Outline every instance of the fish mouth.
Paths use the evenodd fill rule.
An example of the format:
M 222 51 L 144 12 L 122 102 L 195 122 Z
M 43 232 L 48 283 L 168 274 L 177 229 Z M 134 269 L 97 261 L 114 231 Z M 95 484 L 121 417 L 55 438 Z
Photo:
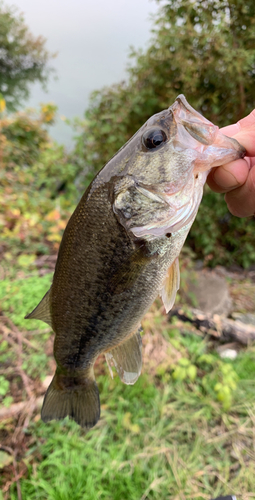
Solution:
M 176 153 L 175 157 L 180 159 L 178 165 L 180 175 L 171 182 L 163 183 L 148 196 L 143 188 L 138 188 L 142 193 L 155 201 L 162 201 L 166 202 L 166 207 L 156 213 L 152 221 L 143 225 L 132 225 L 131 230 L 135 237 L 150 240 L 164 236 L 168 233 L 174 234 L 183 229 L 187 231 L 195 219 L 203 194 L 203 187 L 209 171 L 213 168 L 244 157 L 246 153 L 245 149 L 234 139 L 228 137 L 221 133 L 218 126 L 216 126 L 190 106 L 183 95 L 179 95 L 169 109 L 173 126 L 169 134 L 170 151 Z
M 200 155 L 196 159 L 194 165 L 194 173 L 201 171 L 208 171 L 212 168 L 217 167 L 238 159 L 242 158 L 246 155 L 246 151 L 244 147 L 238 143 L 235 139 L 228 137 L 218 131 L 218 132 L 212 145 L 206 146 L 202 146 L 200 149 Z
M 246 150 L 238 141 L 233 138 L 228 137 L 220 132 L 217 133 L 214 143 L 207 149 L 212 148 L 214 150 L 210 152 L 215 154 L 214 166 L 217 166 L 217 162 L 221 162 L 218 164 L 221 165 L 224 160 L 224 164 L 231 161 L 242 158 L 246 155 Z
M 219 127 L 213 124 L 193 108 L 187 101 L 184 95 L 179 95 L 171 107 L 177 127 L 177 131 L 175 139 L 175 143 L 177 147 L 183 144 L 185 149 L 191 148 L 197 153 L 194 165 L 196 171 L 209 171 L 211 168 L 222 165 L 243 157 L 247 154 L 245 148 L 234 139 L 226 136 L 219 131 Z

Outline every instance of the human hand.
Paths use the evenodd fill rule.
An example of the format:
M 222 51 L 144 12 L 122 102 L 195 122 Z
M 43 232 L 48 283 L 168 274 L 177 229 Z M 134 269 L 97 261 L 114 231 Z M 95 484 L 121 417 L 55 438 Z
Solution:
M 209 187 L 214 191 L 218 193 L 226 193 L 225 200 L 231 213 L 238 217 L 246 217 L 255 215 L 255 108 L 249 115 L 235 124 L 220 129 L 226 136 L 233 137 L 247 150 L 247 156 L 243 159 L 237 160 L 216 168 L 212 169 L 207 179 Z

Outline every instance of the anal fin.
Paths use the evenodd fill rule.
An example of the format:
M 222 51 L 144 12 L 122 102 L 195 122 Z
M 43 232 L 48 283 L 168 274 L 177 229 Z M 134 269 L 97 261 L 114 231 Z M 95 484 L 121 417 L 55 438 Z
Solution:
M 38 319 L 45 322 L 46 323 L 50 326 L 52 327 L 52 323 L 50 309 L 50 294 L 51 290 L 50 288 L 46 294 L 45 294 L 43 298 L 36 307 L 33 311 L 25 316 L 25 319 Z
M 124 342 L 110 351 L 105 353 L 106 360 L 112 377 L 113 377 L 112 366 L 115 368 L 120 378 L 125 384 L 129 385 L 133 385 L 139 377 L 142 367 L 142 342 L 140 333 L 142 328 L 140 328 L 135 334 L 130 337 Z
M 167 313 L 170 311 L 174 304 L 177 292 L 179 288 L 180 284 L 180 280 L 179 261 L 177 257 L 168 270 L 167 276 L 164 281 L 163 287 L 160 293 L 161 297 Z

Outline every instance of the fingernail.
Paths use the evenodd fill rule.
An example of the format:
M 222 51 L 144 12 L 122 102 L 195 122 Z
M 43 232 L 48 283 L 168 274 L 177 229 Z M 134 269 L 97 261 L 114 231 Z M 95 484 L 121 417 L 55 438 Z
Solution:
M 239 185 L 238 181 L 232 173 L 224 168 L 224 166 L 217 168 L 216 167 L 213 177 L 214 182 L 221 188 L 227 191 L 227 190 L 231 190 L 238 187 Z

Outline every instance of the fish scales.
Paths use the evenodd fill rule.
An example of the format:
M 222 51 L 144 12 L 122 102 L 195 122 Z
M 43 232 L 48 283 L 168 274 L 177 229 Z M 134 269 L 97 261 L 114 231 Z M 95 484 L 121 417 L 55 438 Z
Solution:
M 144 289 L 149 288 L 155 297 L 155 288 L 151 284 L 151 276 L 158 280 L 158 261 L 141 247 L 137 252 L 137 264 L 140 260 L 147 261 L 138 277 L 137 282 L 134 286 L 123 287 L 118 276 L 118 270 L 128 266 L 130 258 L 134 253 L 133 245 L 123 227 L 117 221 L 112 211 L 108 196 L 108 185 L 104 189 L 105 196 L 98 196 L 96 191 L 86 204 L 86 197 L 82 199 L 65 233 L 59 253 L 61 264 L 56 266 L 55 278 L 52 287 L 52 319 L 54 331 L 61 330 L 61 338 L 58 342 L 57 350 L 61 351 L 62 359 L 57 360 L 64 366 L 68 363 L 72 349 L 76 357 L 78 345 L 79 361 L 76 366 L 81 364 L 84 369 L 91 356 L 98 355 L 103 347 L 113 347 L 119 343 L 120 330 L 129 330 L 133 327 L 134 317 L 137 323 L 147 306 L 142 298 Z M 79 313 L 75 316 L 70 313 L 82 295 L 82 302 L 79 308 Z M 105 222 L 103 226 L 100 217 L 100 213 L 103 208 L 106 212 Z M 70 245 L 76 250 L 70 267 Z M 70 282 L 76 282 L 75 289 L 70 289 L 65 285 Z M 105 333 L 110 329 L 112 338 L 105 338 Z M 74 346 L 73 337 L 77 337 L 78 344 Z M 121 289 L 120 293 L 115 293 L 116 287 Z M 100 242 L 97 236 L 100 228 Z M 117 314 L 121 309 L 122 315 Z M 108 236 L 112 232 L 115 236 Z M 74 333 L 70 338 L 70 331 Z M 90 280 L 93 273 L 93 282 Z M 89 220 L 95 221 L 90 224 Z
M 111 373 L 114 366 L 123 383 L 133 384 L 140 375 L 142 363 L 142 346 L 140 334 L 140 323 L 143 316 L 157 296 L 161 296 L 167 311 L 172 307 L 179 284 L 178 256 L 198 210 L 207 174 L 212 167 L 244 156 L 245 150 L 234 140 L 223 136 L 215 126 L 192 108 L 183 96 L 179 96 L 170 108 L 151 117 L 120 151 L 99 172 L 83 196 L 68 223 L 61 243 L 51 288 L 36 308 L 26 317 L 40 319 L 51 325 L 55 333 L 54 354 L 57 365 L 56 372 L 46 394 L 42 410 L 42 420 L 60 419 L 69 416 L 84 428 L 90 428 L 98 421 L 100 414 L 99 394 L 94 375 L 93 366 L 99 354 L 104 353 Z

